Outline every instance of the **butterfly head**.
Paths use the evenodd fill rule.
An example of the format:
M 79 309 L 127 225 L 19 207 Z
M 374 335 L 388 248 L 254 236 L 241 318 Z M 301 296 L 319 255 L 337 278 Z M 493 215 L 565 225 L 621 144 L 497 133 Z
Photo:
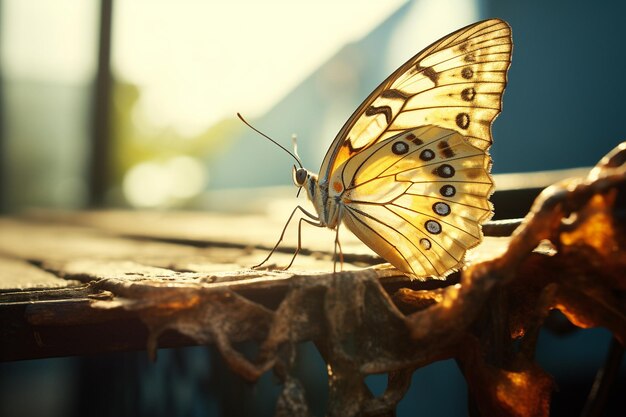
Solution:
M 292 173 L 294 183 L 298 188 L 298 197 L 304 187 L 308 197 L 311 201 L 315 203 L 316 199 L 320 193 L 319 192 L 318 178 L 316 174 L 310 172 L 306 169 L 301 167 L 296 167 L 294 164 Z
M 296 167 L 294 164 L 292 174 L 294 184 L 298 187 L 298 191 L 297 195 L 298 197 L 302 189 L 307 183 L 310 177 L 310 173 L 306 169 L 302 167 Z M 308 186 L 307 191 L 308 193 Z
M 309 177 L 309 173 L 306 169 L 301 167 L 299 168 L 294 165 L 293 168 L 293 180 L 295 185 L 300 188 L 304 186 L 308 177 Z

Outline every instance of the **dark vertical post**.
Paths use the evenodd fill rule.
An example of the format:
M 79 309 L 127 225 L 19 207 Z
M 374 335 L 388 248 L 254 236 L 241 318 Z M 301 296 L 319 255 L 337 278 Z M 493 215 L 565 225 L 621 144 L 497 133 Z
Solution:
M 104 202 L 105 193 L 107 188 L 110 168 L 109 154 L 110 142 L 110 128 L 111 90 L 112 80 L 110 68 L 113 0 L 101 0 L 97 71 L 93 95 L 93 107 L 91 141 L 92 139 L 89 184 L 89 205 L 94 206 L 101 206 Z

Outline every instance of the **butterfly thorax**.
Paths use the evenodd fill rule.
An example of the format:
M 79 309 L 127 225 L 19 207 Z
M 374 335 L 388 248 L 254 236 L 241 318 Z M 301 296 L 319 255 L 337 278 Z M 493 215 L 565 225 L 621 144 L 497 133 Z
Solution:
M 339 210 L 340 204 L 335 197 L 330 197 L 329 195 L 327 182 L 319 182 L 317 174 L 308 173 L 307 179 L 304 185 L 309 199 L 313 204 L 322 224 L 327 227 L 334 229 L 340 221 Z

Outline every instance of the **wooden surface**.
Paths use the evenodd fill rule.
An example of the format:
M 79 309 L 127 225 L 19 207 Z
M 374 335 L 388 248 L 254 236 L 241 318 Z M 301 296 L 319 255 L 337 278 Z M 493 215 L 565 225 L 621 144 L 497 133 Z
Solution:
M 286 273 L 253 271 L 248 268 L 263 259 L 272 241 L 282 226 L 256 216 L 232 216 L 186 213 L 134 213 L 130 212 L 70 213 L 37 212 L 25 217 L 0 219 L 0 334 L 3 341 L 0 347 L 0 359 L 6 360 L 146 348 L 148 329 L 134 313 L 124 309 L 98 309 L 93 307 L 98 300 L 112 300 L 116 295 L 93 284 L 104 279 L 115 279 L 127 282 L 150 282 L 155 285 L 238 286 L 254 292 L 256 288 L 271 285 L 280 287 L 281 280 L 290 278 L 298 269 Z M 308 251 L 297 259 L 297 267 L 310 273 L 314 271 L 332 271 L 333 264 L 327 254 Z M 165 334 L 159 341 L 160 346 L 188 345 L 197 343 L 176 334 Z M 280 264 L 286 264 L 291 255 L 281 251 L 271 260 Z M 356 269 L 356 265 L 346 264 L 345 269 Z M 261 241 L 259 245 L 251 244 L 256 240 Z M 330 231 L 326 237 L 332 239 Z
M 71 213 L 65 212 L 34 212 L 22 217 L 0 218 L 0 332 L 3 342 L 0 348 L 0 360 L 10 360 L 146 348 L 148 331 L 138 316 L 128 309 L 118 308 L 97 309 L 98 301 L 115 299 L 116 294 L 98 285 L 102 280 L 155 286 L 180 286 L 234 289 L 261 303 L 277 305 L 293 277 L 301 275 L 328 275 L 333 269 L 332 254 L 327 249 L 332 248 L 333 232 L 311 228 L 304 232 L 305 249 L 297 258 L 293 268 L 286 272 L 249 269 L 267 255 L 282 227 L 282 222 L 264 216 L 232 216 L 202 213 L 161 213 L 117 211 Z M 342 237 L 346 259 L 343 271 L 356 271 L 383 262 L 351 235 L 345 233 Z M 419 286 L 424 283 L 411 283 L 396 273 L 383 268 L 377 271 L 388 288 Z M 269 266 L 285 265 L 292 259 L 295 229 L 283 248 L 272 257 Z M 159 338 L 159 347 L 197 344 L 190 339 L 170 331 Z M 496 253 L 502 248 L 501 239 L 493 238 L 481 246 L 485 252 Z
M 303 231 L 303 250 L 288 273 L 274 268 L 288 264 L 296 244 L 296 222 L 287 230 L 286 239 L 267 265 L 270 270 L 257 271 L 249 268 L 262 260 L 273 246 L 296 201 L 272 195 L 271 201 L 256 200 L 255 204 L 223 206 L 229 201 L 243 201 L 235 191 L 227 198 L 212 195 L 218 209 L 249 213 L 231 215 L 202 212 L 141 212 L 119 211 L 63 212 L 32 210 L 19 216 L 0 218 L 0 335 L 3 342 L 0 347 L 0 360 L 8 360 L 146 348 L 148 329 L 137 314 L 128 308 L 98 308 L 100 301 L 121 298 L 111 287 L 100 284 L 114 282 L 156 287 L 230 288 L 268 306 L 277 306 L 294 277 L 305 275 L 327 276 L 333 269 L 332 251 L 335 232 L 306 226 Z M 503 185 L 493 198 L 501 209 L 499 218 L 523 215 L 542 186 L 555 179 L 570 176 L 575 172 L 540 173 L 531 178 L 499 176 L 495 180 Z M 357 272 L 383 262 L 348 231 L 342 230 L 341 237 L 345 258 L 343 270 Z M 420 289 L 438 286 L 438 282 L 410 282 L 392 270 L 377 267 L 374 271 L 388 291 L 403 287 Z M 468 255 L 468 260 L 491 258 L 506 250 L 507 238 L 487 238 L 485 242 Z M 177 346 L 198 343 L 173 331 L 159 337 L 159 346 Z

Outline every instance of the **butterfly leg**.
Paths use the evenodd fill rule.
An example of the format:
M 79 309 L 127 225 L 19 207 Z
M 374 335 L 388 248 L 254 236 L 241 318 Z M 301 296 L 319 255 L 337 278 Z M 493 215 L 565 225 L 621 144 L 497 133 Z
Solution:
M 276 244 L 264 260 L 260 263 L 252 267 L 254 269 L 259 268 L 269 260 L 278 247 L 282 241 L 284 237 L 287 228 L 292 219 L 297 211 L 299 210 L 305 215 L 311 219 L 315 220 L 319 222 L 319 218 L 300 206 L 297 206 L 292 212 L 287 221 Z M 300 230 L 298 236 L 298 247 L 296 253 L 300 250 Z M 288 267 L 293 263 L 293 258 Z M 311 223 L 316 225 L 319 223 Z M 294 257 L 295 260 L 295 254 Z
M 297 255 L 301 249 L 301 229 L 302 223 L 303 221 L 307 223 L 316 227 L 325 227 L 324 223 L 323 225 L 319 220 L 317 222 L 306 218 L 301 218 L 299 219 L 298 228 L 298 244 L 295 252 L 289 264 L 284 269 L 284 270 L 288 270 L 292 265 Z
M 341 271 L 343 268 L 344 260 L 343 253 L 341 245 L 339 238 L 339 224 L 337 227 L 335 241 L 335 246 L 333 259 L 335 259 L 334 266 L 334 272 L 336 272 L 336 268 L 337 248 L 339 253 L 340 269 Z

